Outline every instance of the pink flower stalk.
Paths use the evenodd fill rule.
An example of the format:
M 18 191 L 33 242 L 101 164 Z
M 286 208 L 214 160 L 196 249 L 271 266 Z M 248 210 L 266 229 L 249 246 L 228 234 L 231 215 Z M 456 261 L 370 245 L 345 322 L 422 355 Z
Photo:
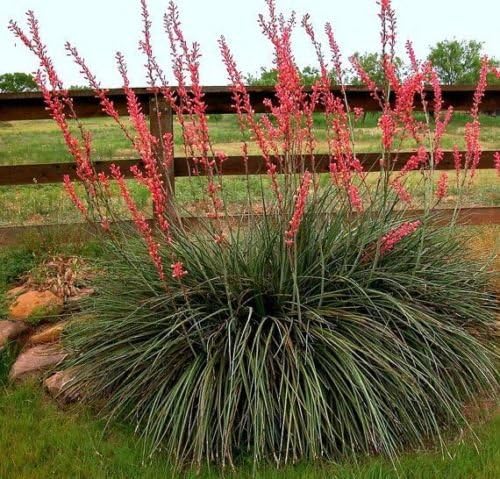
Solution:
M 144 166 L 145 176 L 137 174 L 139 170 L 131 170 L 136 174 L 136 178 L 148 187 L 151 195 L 155 217 L 161 230 L 166 236 L 168 241 L 171 241 L 170 232 L 170 225 L 166 217 L 168 201 L 168 193 L 161 174 L 159 170 L 159 160 L 157 153 L 160 149 L 158 143 L 158 139 L 152 135 L 140 103 L 134 91 L 130 86 L 127 68 L 123 55 L 117 53 L 116 58 L 119 71 L 122 77 L 124 90 L 127 100 L 127 108 L 136 136 L 133 140 L 133 144 L 141 159 Z M 170 150 L 167 151 L 163 150 L 163 160 L 164 164 L 172 161 L 171 141 L 167 135 L 166 143 Z
M 171 263 L 172 274 L 172 278 L 177 280 L 181 280 L 182 278 L 188 274 L 188 273 L 184 268 L 184 266 L 182 262 L 178 261 L 172 264 Z
M 462 168 L 463 158 L 463 156 L 458 147 L 459 146 L 455 144 L 453 147 L 453 154 L 454 166 L 457 176 L 459 175 Z
M 344 78 L 342 66 L 342 56 L 340 52 L 340 48 L 335 38 L 332 26 L 328 21 L 325 26 L 325 32 L 327 36 L 328 40 L 329 47 L 332 55 L 332 61 L 336 75 L 337 83 L 343 86 L 344 82 Z
M 40 68 L 45 71 L 52 90 L 56 91 L 60 90 L 64 90 L 63 83 L 59 78 L 51 60 L 47 53 L 47 48 L 41 40 L 40 34 L 39 23 L 31 9 L 26 14 L 29 30 L 31 37 L 30 39 L 19 26 L 17 23 L 11 20 L 8 27 L 11 32 L 23 42 L 26 47 L 34 53 L 40 62 Z
M 448 175 L 446 172 L 442 172 L 440 176 L 438 181 L 436 193 L 436 197 L 439 201 L 446 197 L 448 190 Z
M 415 94 L 420 92 L 422 90 L 423 76 L 419 71 L 410 75 L 402 81 L 399 87 L 396 85 L 397 90 L 395 90 L 396 94 L 394 110 L 394 116 L 403 126 L 403 131 L 408 131 L 418 144 L 419 142 L 420 144 L 418 123 L 414 117 L 414 102 Z
M 379 17 L 381 21 L 381 34 L 380 32 L 382 46 L 383 58 L 386 54 L 387 47 L 389 46 L 389 54 L 392 61 L 395 55 L 396 35 L 396 16 L 395 11 L 392 7 L 391 0 L 379 0 L 380 8 Z
M 474 119 L 472 122 L 468 122 L 465 126 L 465 135 L 466 149 L 467 149 L 465 166 L 470 172 L 470 179 L 474 178 L 476 170 L 481 158 L 482 150 L 480 142 L 480 123 L 478 119 Z
M 107 90 L 102 88 L 99 82 L 88 66 L 84 58 L 80 55 L 78 51 L 70 42 L 66 42 L 65 49 L 79 67 L 84 78 L 95 93 L 96 98 L 98 98 L 103 112 L 110 116 L 120 128 L 129 141 L 133 144 L 133 139 L 124 123 L 121 121 L 120 116 L 114 105 L 113 101 L 110 100 L 107 95 Z
M 38 72 L 36 76 L 37 83 L 42 93 L 46 107 L 62 133 L 67 148 L 74 160 L 76 165 L 76 174 L 84 183 L 92 183 L 95 179 L 95 175 L 90 158 L 91 146 L 91 137 L 90 133 L 80 129 L 81 137 L 80 141 L 72 132 L 65 113 L 65 107 L 63 99 L 56 93 L 49 91 L 46 86 L 41 72 Z
M 96 179 L 90 159 L 91 143 L 90 133 L 85 131 L 82 126 L 77 120 L 77 125 L 81 136 L 80 140 L 72 133 L 67 120 L 67 112 L 69 112 L 69 117 L 76 120 L 76 114 L 73 107 L 73 103 L 57 74 L 52 61 L 48 55 L 46 45 L 41 41 L 39 24 L 32 10 L 26 13 L 30 36 L 24 33 L 17 23 L 11 20 L 9 24 L 9 30 L 24 43 L 27 48 L 36 56 L 40 64 L 40 68 L 36 74 L 35 79 L 42 93 L 47 109 L 61 130 L 68 150 L 75 160 L 77 176 L 86 183 L 90 194 L 95 193 L 91 183 Z
M 383 107 L 383 104 L 378 91 L 378 88 L 375 82 L 366 71 L 361 64 L 356 56 L 350 56 L 349 60 L 353 67 L 356 73 L 361 80 L 361 81 L 370 91 L 371 96 Z
M 418 169 L 426 165 L 428 161 L 429 156 L 425 146 L 420 146 L 418 149 L 416 154 L 411 156 L 404 166 L 400 172 L 399 177 L 403 176 L 407 173 Z
M 322 51 L 321 44 L 317 41 L 314 29 L 311 23 L 309 14 L 305 14 L 302 20 L 302 26 L 309 37 L 310 38 L 316 53 L 317 58 L 320 69 L 320 78 L 328 78 L 328 71 L 324 55 Z M 336 66 L 336 72 L 338 76 L 342 77 L 342 73 L 341 64 Z
M 380 128 L 382 132 L 382 145 L 385 150 L 390 150 L 393 143 L 396 130 L 396 126 L 391 112 L 386 109 L 382 114 L 380 118 L 378 123 Z
M 478 83 L 477 82 L 476 90 L 474 94 L 473 103 L 471 110 L 471 116 L 475 119 L 477 119 L 479 115 L 479 107 L 485 93 L 487 85 L 487 76 L 491 69 L 490 60 L 486 56 L 481 59 L 481 66 Z
M 472 120 L 465 125 L 465 139 L 467 150 L 467 154 L 465 164 L 466 169 L 470 170 L 470 176 L 471 182 L 474 177 L 482 155 L 482 148 L 480 142 L 480 131 L 479 110 L 480 104 L 485 94 L 487 83 L 487 76 L 490 69 L 490 63 L 487 57 L 483 57 L 482 61 L 479 79 L 474 95 L 473 104 L 470 113 Z
M 358 121 L 362 119 L 364 115 L 364 111 L 363 108 L 359 107 L 354 107 L 353 109 L 355 120 Z
M 113 164 L 110 167 L 110 171 L 111 175 L 118 185 L 123 199 L 132 216 L 132 218 L 139 232 L 143 237 L 148 248 L 149 255 L 158 273 L 160 279 L 163 281 L 165 278 L 163 263 L 160 253 L 160 246 L 155 240 L 151 228 L 148 224 L 144 215 L 140 212 L 127 187 L 122 172 L 121 174 L 120 168 Z
M 159 82 L 162 88 L 165 88 L 168 83 L 165 76 L 154 55 L 151 40 L 151 31 L 152 23 L 146 0 L 141 0 L 141 14 L 143 22 L 143 31 L 142 29 L 143 37 L 139 43 L 139 48 L 145 55 L 147 61 L 145 65 L 149 85 L 155 92 L 158 90 L 157 83 Z
M 285 244 L 288 246 L 292 246 L 295 242 L 297 234 L 305 212 L 306 203 L 312 179 L 312 174 L 308 171 L 306 171 L 302 178 L 301 184 L 298 189 L 295 198 L 295 203 L 292 218 L 289 223 L 288 229 L 285 233 Z
M 361 196 L 358 187 L 351 183 L 351 184 L 348 185 L 347 191 L 349 199 L 352 209 L 356 210 L 360 212 L 363 211 L 363 204 Z
M 266 129 L 263 128 L 261 123 L 257 121 L 254 110 L 251 104 L 250 97 L 244 83 L 244 79 L 241 73 L 238 69 L 236 63 L 224 37 L 219 38 L 219 47 L 226 69 L 230 83 L 230 87 L 232 92 L 233 106 L 238 117 L 240 128 L 242 132 L 249 128 L 252 132 L 265 163 L 267 173 L 271 180 L 272 189 L 278 202 L 278 207 L 281 212 L 282 206 L 283 196 L 280 190 L 277 175 L 277 166 L 272 157 L 273 146 L 271 140 L 266 134 Z
M 495 152 L 494 155 L 494 167 L 496 171 L 498 176 L 500 176 L 500 152 Z
M 398 77 L 396 66 L 389 55 L 386 54 L 382 60 L 382 64 L 385 75 L 389 85 L 394 92 L 398 95 L 401 88 L 401 83 Z
M 435 69 L 429 64 L 430 74 L 430 83 L 432 87 L 434 95 L 434 103 L 433 110 L 436 120 L 440 119 L 441 111 L 443 106 L 442 93 L 439 77 Z
M 438 75 L 434 68 L 429 63 L 428 67 L 430 70 L 429 77 L 430 75 L 430 81 L 434 94 L 434 106 L 433 108 L 435 120 L 434 143 L 434 164 L 437 165 L 442 161 L 444 154 L 441 145 L 442 138 L 448 126 L 452 119 L 453 113 L 453 107 L 451 106 L 447 109 L 446 113 L 442 119 L 442 109 L 443 105 L 442 94 L 442 90 Z
M 380 251 L 380 255 L 383 255 L 394 249 L 397 244 L 401 241 L 408 236 L 412 234 L 421 226 L 421 220 L 417 220 L 412 222 L 407 222 L 392 230 L 384 236 L 383 236 L 381 240 Z
M 77 194 L 73 183 L 70 179 L 69 175 L 64 175 L 63 180 L 64 187 L 67 193 L 74 204 L 78 208 L 84 217 L 88 217 L 88 212 L 87 208 Z
M 411 205 L 412 201 L 412 197 L 410 193 L 404 186 L 401 182 L 400 179 L 396 179 L 391 183 L 391 187 L 401 201 L 408 204 L 409 205 Z
M 416 56 L 412 42 L 408 40 L 405 45 L 406 50 L 408 57 L 409 58 L 411 67 L 414 74 L 419 72 L 420 68 L 420 64 Z

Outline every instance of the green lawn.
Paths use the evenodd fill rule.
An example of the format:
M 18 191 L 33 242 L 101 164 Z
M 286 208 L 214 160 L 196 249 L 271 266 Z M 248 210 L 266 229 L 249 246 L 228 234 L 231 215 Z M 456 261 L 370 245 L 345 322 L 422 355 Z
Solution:
M 72 160 L 65 149 L 62 136 L 52 120 L 0 122 L 0 165 L 17 164 L 54 163 Z M 106 160 L 132 158 L 137 156 L 120 130 L 110 118 L 90 118 L 81 120 L 83 124 L 92 134 L 96 159 Z M 210 115 L 209 122 L 211 137 L 216 149 L 220 149 L 229 154 L 240 154 L 240 145 L 241 135 L 234 115 Z M 367 113 L 366 118 L 354 123 L 358 151 L 371 152 L 380 150 L 380 132 L 375 127 L 378 120 L 378 113 Z M 500 149 L 500 118 L 483 115 L 481 119 L 482 127 L 482 144 L 485 149 Z M 444 138 L 443 147 L 450 150 L 455 143 L 463 147 L 464 126 L 468 119 L 467 115 L 457 113 Z M 314 129 L 319 142 L 318 149 L 326 151 L 324 120 L 322 116 L 316 115 Z M 181 136 L 179 126 L 175 125 L 175 145 L 181 147 Z M 256 145 L 250 144 L 250 153 L 257 153 Z M 402 146 L 410 148 L 415 145 L 408 141 Z M 422 114 L 416 114 L 419 118 Z
M 450 440 L 446 452 L 428 450 L 411 454 L 404 454 L 397 465 L 393 466 L 389 461 L 375 458 L 363 460 L 357 465 L 350 464 L 332 465 L 301 465 L 277 471 L 270 467 L 261 469 L 253 476 L 252 467 L 245 466 L 236 474 L 220 474 L 216 471 L 204 471 L 197 477 L 194 471 L 176 475 L 168 466 L 166 458 L 160 454 L 150 459 L 143 457 L 141 444 L 127 427 L 114 426 L 105 429 L 105 424 L 97 419 L 87 410 L 77 406 L 61 412 L 35 385 L 28 384 L 14 388 L 0 389 L 0 479 L 47 478 L 150 478 L 199 477 L 204 479 L 221 477 L 275 479 L 376 479 L 495 479 L 500 477 L 500 415 L 485 423 L 477 423 L 475 428 L 479 441 L 474 441 L 471 433 L 467 432 L 462 438 Z

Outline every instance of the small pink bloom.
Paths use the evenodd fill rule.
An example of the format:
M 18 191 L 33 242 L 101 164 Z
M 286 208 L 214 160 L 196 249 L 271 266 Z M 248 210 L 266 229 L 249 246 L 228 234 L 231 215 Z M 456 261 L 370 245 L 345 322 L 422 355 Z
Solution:
M 78 196 L 74 187 L 74 185 L 71 181 L 69 175 L 64 175 L 63 180 L 65 189 L 70 198 L 74 204 L 82 214 L 82 215 L 86 217 L 88 213 L 87 208 L 82 201 Z
M 459 174 L 462 167 L 463 156 L 459 149 L 457 145 L 455 144 L 453 148 L 453 153 L 454 165 L 457 175 Z
M 381 116 L 379 120 L 379 126 L 382 131 L 382 143 L 385 150 L 390 150 L 392 146 L 395 134 L 396 126 L 393 117 L 389 111 L 385 111 Z
M 500 152 L 496 152 L 494 155 L 494 166 L 497 173 L 497 175 L 499 175 L 500 177 Z
M 398 179 L 395 179 L 391 184 L 392 189 L 394 190 L 400 200 L 404 202 L 404 203 L 411 204 L 412 200 L 412 197 L 410 193 L 403 185 Z
M 413 222 L 407 222 L 392 230 L 383 237 L 381 241 L 380 254 L 382 255 L 394 249 L 395 246 L 406 237 L 414 233 L 421 225 L 421 221 L 417 220 Z
M 303 176 L 301 184 L 298 189 L 295 200 L 295 204 L 292 218 L 289 223 L 289 227 L 285 234 L 285 243 L 289 246 L 293 245 L 301 223 L 305 211 L 306 201 L 309 193 L 309 189 L 312 181 L 312 174 L 308 171 L 306 171 Z
M 363 117 L 364 113 L 364 112 L 363 108 L 359 107 L 354 107 L 353 109 L 355 120 L 358 121 Z
M 437 187 L 436 193 L 436 197 L 440 200 L 444 198 L 447 194 L 448 190 L 448 176 L 446 172 L 443 172 L 440 176 Z
M 186 270 L 184 270 L 184 266 L 182 262 L 179 261 L 172 264 L 171 263 L 172 274 L 172 278 L 180 280 L 183 277 L 188 274 Z

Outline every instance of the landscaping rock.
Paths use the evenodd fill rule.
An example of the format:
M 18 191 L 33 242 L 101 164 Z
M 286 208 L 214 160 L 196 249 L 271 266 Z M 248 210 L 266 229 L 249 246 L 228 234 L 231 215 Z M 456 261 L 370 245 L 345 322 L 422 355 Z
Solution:
M 48 378 L 44 381 L 44 385 L 49 395 L 60 402 L 66 404 L 77 401 L 79 398 L 79 394 L 75 391 L 69 390 L 67 389 L 71 382 L 74 378 L 70 370 L 66 370 L 64 371 L 59 371 Z
M 63 302 L 60 298 L 50 291 L 29 291 L 17 297 L 10 307 L 8 313 L 10 319 L 27 321 L 34 317 L 41 318 L 45 316 L 50 316 L 59 314 L 62 310 L 63 306 Z
M 59 346 L 51 345 L 41 345 L 28 349 L 20 354 L 12 367 L 10 373 L 10 380 L 14 381 L 22 379 L 28 376 L 34 375 L 52 367 L 56 366 L 63 361 L 66 356 L 64 352 Z
M 7 291 L 7 298 L 12 300 L 16 298 L 20 295 L 26 292 L 26 286 L 22 285 L 22 286 L 15 287 Z
M 48 344 L 58 342 L 65 327 L 66 323 L 62 322 L 45 328 L 41 330 L 39 330 L 29 338 L 28 343 L 33 346 L 37 345 Z
M 21 321 L 12 321 L 7 320 L 3 321 L 0 321 L 0 350 L 6 345 L 8 341 L 13 340 L 17 338 L 27 330 L 29 329 L 28 325 Z

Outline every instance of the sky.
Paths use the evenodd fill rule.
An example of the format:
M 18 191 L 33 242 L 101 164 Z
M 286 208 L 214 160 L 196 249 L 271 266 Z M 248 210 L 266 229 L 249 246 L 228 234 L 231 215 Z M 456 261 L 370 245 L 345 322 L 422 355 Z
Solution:
M 137 50 L 141 27 L 139 12 L 139 0 L 14 0 L 0 0 L 0 74 L 15 71 L 33 72 L 38 67 L 35 58 L 7 29 L 7 23 L 11 18 L 24 25 L 24 13 L 29 9 L 34 10 L 40 22 L 42 37 L 46 43 L 60 76 L 67 85 L 84 84 L 77 67 L 65 55 L 64 44 L 68 39 L 78 48 L 105 87 L 121 87 L 114 61 L 114 53 L 119 50 L 126 56 L 129 66 L 131 83 L 135 86 L 145 86 L 144 60 Z M 204 85 L 223 85 L 227 83 L 217 46 L 217 40 L 220 35 L 225 35 L 238 63 L 239 69 L 245 73 L 257 73 L 261 66 L 271 66 L 272 53 L 269 43 L 260 32 L 256 21 L 258 13 L 265 11 L 265 0 L 177 0 L 186 38 L 200 43 L 203 56 L 201 63 L 201 80 Z M 413 40 L 418 57 L 425 58 L 430 46 L 443 39 L 473 39 L 485 42 L 485 52 L 500 59 L 500 0 L 393 0 L 393 5 L 397 12 L 400 53 L 404 53 L 404 43 L 409 39 Z M 376 0 L 277 0 L 278 9 L 286 12 L 296 10 L 299 20 L 305 13 L 309 13 L 318 33 L 322 32 L 324 23 L 330 20 L 345 58 L 356 51 L 377 51 L 379 39 L 379 29 Z M 170 69 L 167 39 L 162 29 L 162 18 L 168 0 L 148 0 L 154 24 L 153 37 L 157 55 L 165 69 Z M 304 33 L 298 28 L 294 38 L 295 55 L 299 66 L 315 65 L 314 55 Z

